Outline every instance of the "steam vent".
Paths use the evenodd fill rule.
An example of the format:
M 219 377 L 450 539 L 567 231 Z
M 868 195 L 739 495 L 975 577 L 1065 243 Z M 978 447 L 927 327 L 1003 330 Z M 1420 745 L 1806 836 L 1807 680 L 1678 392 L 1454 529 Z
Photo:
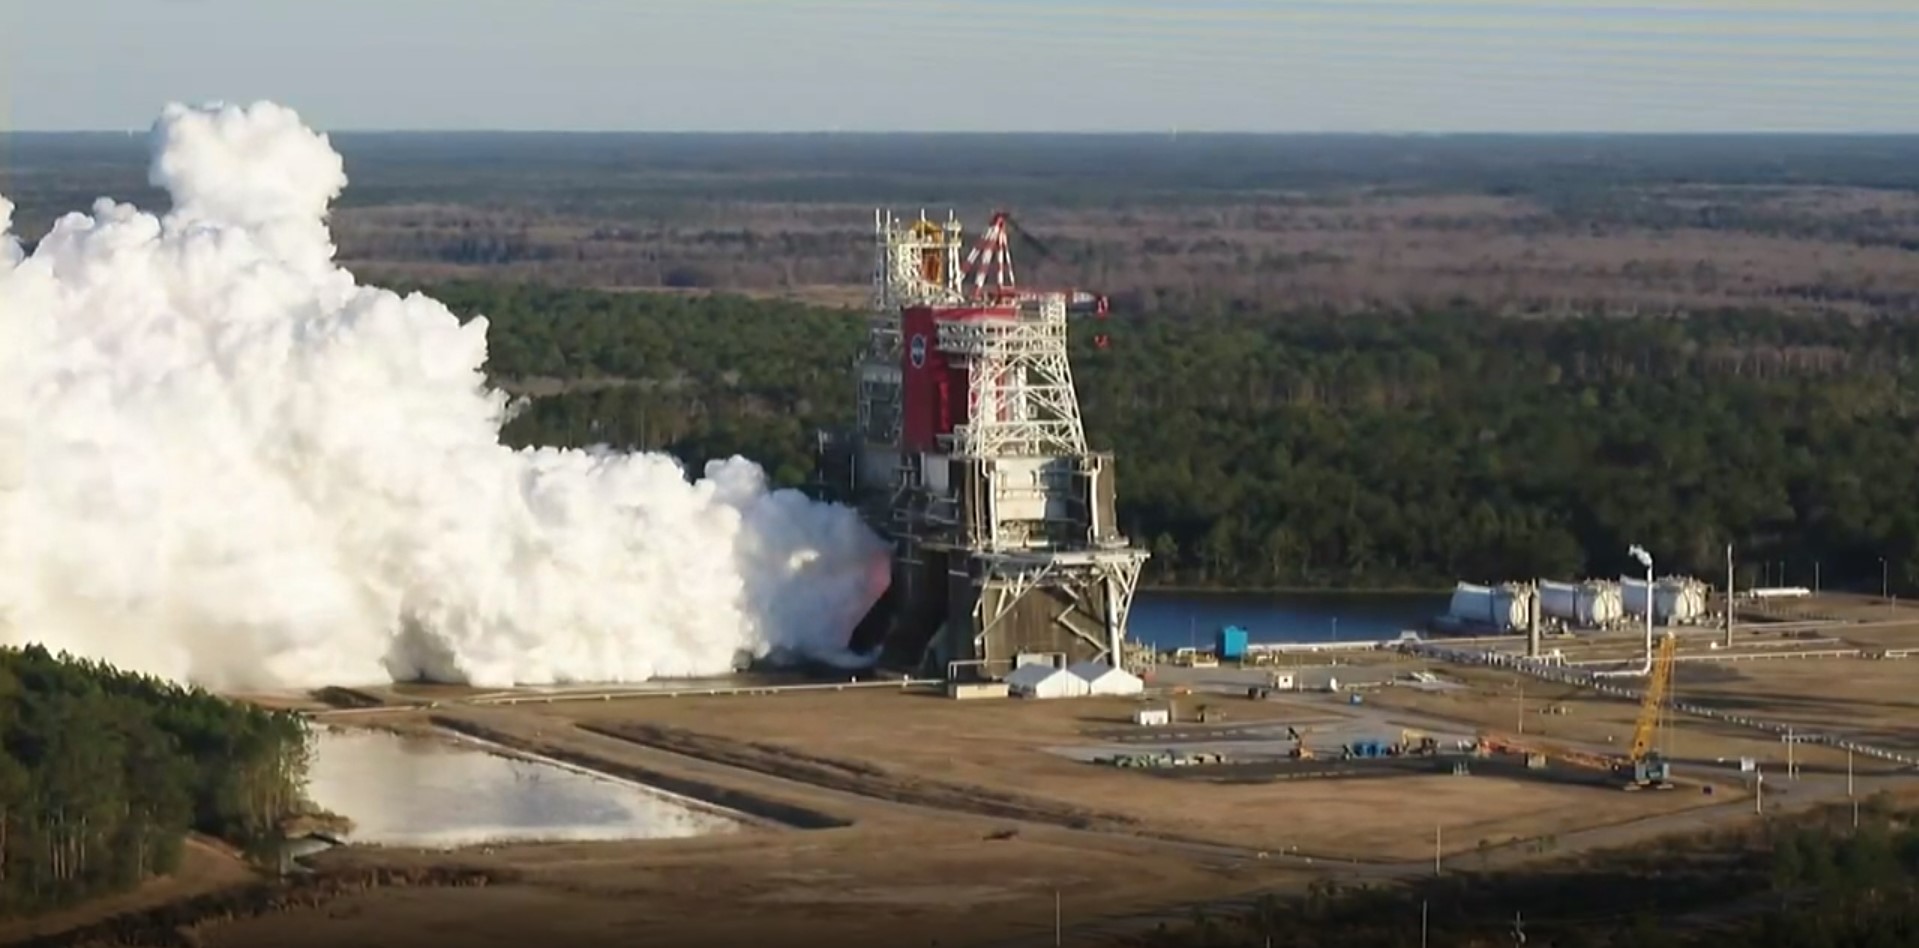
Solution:
M 1088 292 L 1018 288 L 1008 250 L 1010 218 L 1000 213 L 969 251 L 956 221 L 904 220 L 878 213 L 873 314 L 868 346 L 858 362 L 857 430 L 821 438 L 820 473 L 826 489 L 857 504 L 873 526 L 894 543 L 891 586 L 853 636 L 854 649 L 882 648 L 881 663 L 889 668 L 962 680 L 1002 678 L 1025 659 L 1126 665 L 1128 616 L 1146 553 L 1120 534 L 1116 524 L 1113 456 L 1088 449 L 1067 353 L 1067 320 L 1077 313 L 1104 318 L 1107 300 Z

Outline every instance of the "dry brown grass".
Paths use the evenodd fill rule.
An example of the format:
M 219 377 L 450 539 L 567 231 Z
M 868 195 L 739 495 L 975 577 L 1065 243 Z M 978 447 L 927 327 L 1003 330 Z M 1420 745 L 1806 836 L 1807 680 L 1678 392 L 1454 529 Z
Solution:
M 851 830 L 791 835 L 780 840 L 668 841 L 657 844 L 574 844 L 502 849 L 485 856 L 462 857 L 468 863 L 513 867 L 525 881 L 476 889 L 372 890 L 324 907 L 203 928 L 199 935 L 207 946 L 461 945 L 472 946 L 572 945 L 707 946 L 790 943 L 797 934 L 847 946 L 971 943 L 1050 931 L 1057 888 L 1066 922 L 1127 911 L 1166 900 L 1264 886 L 1286 887 L 1302 876 L 1275 869 L 1210 867 L 1184 860 L 1142 858 L 1138 852 L 1092 848 L 1037 831 L 991 841 L 974 827 L 943 827 L 931 822 L 915 829 Z M 438 856 L 340 855 L 389 862 Z
M 1094 286 L 1109 292 L 1169 290 L 1349 307 L 1443 302 L 1458 297 L 1517 313 L 1599 308 L 1664 312 L 1677 308 L 1741 304 L 1878 311 L 1919 309 L 1919 256 L 1895 246 L 1866 245 L 1845 236 L 1854 233 L 1919 239 L 1919 213 L 1909 196 L 1843 188 L 1649 189 L 1637 197 L 1686 215 L 1713 204 L 1740 208 L 1722 227 L 1650 225 L 1560 213 L 1529 200 L 1472 194 L 1392 195 L 1365 192 L 1248 196 L 1245 204 L 1216 207 L 1073 209 L 1040 206 L 1021 209 L 1021 220 L 1056 252 L 1047 259 L 1022 246 L 1023 275 L 1040 282 Z M 684 210 L 671 221 L 605 220 L 544 212 L 421 206 L 347 208 L 337 220 L 343 258 L 358 269 L 387 276 L 530 279 L 603 288 L 658 288 L 675 272 L 695 274 L 704 286 L 759 292 L 829 305 L 862 305 L 865 295 L 871 210 L 865 206 L 742 201 Z M 448 247 L 496 237 L 527 252 L 502 262 L 449 263 Z M 1624 191 L 1614 205 L 1632 205 L 1636 194 Z
M 1813 659 L 1749 662 L 1706 668 L 1681 667 L 1675 684 L 1687 701 L 1800 727 L 1808 731 L 1846 736 L 1857 741 L 1907 753 L 1919 752 L 1919 660 Z
M 1583 688 L 1543 682 L 1503 672 L 1474 668 L 1455 672 L 1474 687 L 1468 693 L 1430 694 L 1399 690 L 1379 694 L 1373 703 L 1473 724 L 1508 735 L 1518 732 L 1523 707 L 1524 736 L 1536 741 L 1608 746 L 1622 752 L 1629 744 L 1638 713 L 1637 702 L 1605 697 Z M 1800 698 L 1785 682 L 1793 677 L 1803 682 L 1840 679 L 1863 668 L 1892 666 L 1897 663 L 1846 659 L 1792 659 L 1722 665 L 1680 665 L 1675 672 L 1675 693 L 1681 700 L 1731 710 L 1735 707 L 1752 718 L 1790 723 Z M 1677 761 L 1715 761 L 1752 757 L 1768 770 L 1784 770 L 1788 755 L 1785 743 L 1755 730 L 1695 717 L 1674 715 L 1664 738 L 1667 753 Z M 1795 765 L 1808 772 L 1840 773 L 1845 769 L 1845 753 L 1832 748 L 1801 744 L 1792 754 Z M 1890 773 L 1894 765 L 1862 757 L 1854 760 L 1858 775 Z M 1721 682 L 1765 680 L 1778 675 L 1778 683 L 1752 690 L 1750 685 L 1729 689 Z M 1895 676 L 1859 685 L 1861 694 L 1881 694 Z M 1553 705 L 1568 709 L 1564 715 L 1542 713 Z

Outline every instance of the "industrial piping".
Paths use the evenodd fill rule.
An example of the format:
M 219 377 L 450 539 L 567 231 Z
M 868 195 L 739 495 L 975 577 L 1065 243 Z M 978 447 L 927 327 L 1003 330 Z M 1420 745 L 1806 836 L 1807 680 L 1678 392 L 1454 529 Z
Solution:
M 1642 547 L 1636 544 L 1629 547 L 1629 554 L 1645 567 L 1647 580 L 1645 603 L 1646 611 L 1645 639 L 1643 663 L 1640 668 L 1591 673 L 1596 678 L 1629 677 L 1642 677 L 1650 674 L 1653 666 L 1654 610 L 1655 598 L 1653 557 Z

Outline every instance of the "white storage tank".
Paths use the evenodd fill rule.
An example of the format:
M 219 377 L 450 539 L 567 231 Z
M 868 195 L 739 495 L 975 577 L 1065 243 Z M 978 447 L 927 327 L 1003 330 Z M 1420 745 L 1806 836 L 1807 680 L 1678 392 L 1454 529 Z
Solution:
M 1463 582 L 1459 582 L 1452 596 L 1448 608 L 1448 615 L 1453 618 L 1468 621 L 1484 621 L 1491 615 L 1491 588 Z
M 1573 583 L 1542 581 L 1538 586 L 1542 616 L 1553 618 L 1579 628 L 1601 628 L 1619 620 L 1623 611 L 1620 592 L 1615 584 L 1596 581 Z
M 1659 623 L 1675 623 L 1693 621 L 1705 615 L 1707 607 L 1707 592 L 1704 584 L 1690 577 L 1665 577 L 1654 584 L 1652 596 L 1655 621 Z M 1626 618 L 1643 618 L 1647 607 L 1647 584 L 1645 580 L 1623 577 L 1621 581 L 1622 604 Z
M 1526 587 L 1508 584 L 1497 587 L 1488 587 L 1462 582 L 1457 585 L 1449 606 L 1449 615 L 1462 622 L 1503 632 L 1526 629 L 1529 621 L 1530 593 Z
M 1660 589 L 1655 598 L 1656 610 L 1663 610 L 1673 622 L 1689 622 L 1698 620 L 1707 615 L 1709 598 L 1709 588 L 1705 583 L 1690 577 L 1668 577 L 1660 581 Z

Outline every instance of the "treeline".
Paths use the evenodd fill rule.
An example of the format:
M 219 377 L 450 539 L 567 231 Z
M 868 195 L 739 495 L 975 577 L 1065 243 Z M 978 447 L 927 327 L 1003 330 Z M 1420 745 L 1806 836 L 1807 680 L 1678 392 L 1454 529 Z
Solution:
M 1110 348 L 1092 347 L 1087 324 L 1075 331 L 1075 370 L 1091 439 L 1118 451 L 1122 526 L 1153 551 L 1152 582 L 1283 587 L 1446 585 L 1454 580 L 1619 574 L 1629 543 L 1647 545 L 1664 569 L 1720 576 L 1725 543 L 1737 544 L 1745 584 L 1784 580 L 1811 586 L 1816 561 L 1824 585 L 1909 588 L 1919 576 L 1919 378 L 1919 321 L 1806 319 L 1749 311 L 1708 312 L 1681 319 L 1496 319 L 1465 305 L 1410 314 L 1351 315 L 1216 305 L 1109 321 Z M 726 297 L 677 297 L 467 284 L 434 289 L 460 311 L 492 317 L 492 375 L 535 392 L 507 430 L 516 443 L 601 444 L 672 451 L 693 462 L 735 451 L 763 461 L 782 483 L 801 484 L 812 464 L 814 430 L 852 419 L 851 363 L 865 334 L 864 314 Z
M 1090 432 L 1121 452 L 1122 519 L 1157 554 L 1159 579 L 1230 585 L 1368 585 L 1618 574 L 1632 542 L 1651 548 L 1663 568 L 1721 576 L 1725 543 L 1737 544 L 1748 584 L 1783 560 L 1790 580 L 1812 586 L 1815 560 L 1825 581 L 1879 586 L 1882 556 L 1891 582 L 1908 583 L 1919 573 L 1919 515 L 1906 500 L 1919 485 L 1912 367 L 1919 362 L 1919 323 L 1822 321 L 1744 312 L 1699 315 L 1683 320 L 1500 320 L 1463 308 L 1422 314 L 1337 317 L 1309 313 L 1225 312 L 1123 324 L 1109 349 L 1087 351 L 1077 364 Z
M 1123 943 L 1139 948 L 1243 948 L 1337 944 L 1354 948 L 1456 948 L 1519 944 L 1588 948 L 1862 948 L 1908 944 L 1919 923 L 1919 835 L 1912 812 L 1895 810 L 1885 799 L 1863 803 L 1857 829 L 1844 807 L 1727 833 L 1669 837 L 1632 849 L 1588 854 L 1560 864 L 1536 864 L 1517 872 L 1486 872 L 1463 868 L 1441 879 L 1405 887 L 1344 888 L 1322 881 L 1298 898 L 1266 897 L 1249 912 L 1199 914 L 1186 925 L 1169 925 Z
M 177 866 L 186 833 L 194 829 L 260 852 L 277 843 L 282 819 L 301 808 L 308 757 L 307 733 L 302 718 L 225 700 L 204 691 L 114 669 L 102 663 L 53 655 L 36 645 L 25 649 L 0 649 L 0 916 L 38 911 L 128 887 Z
M 565 211 L 641 202 L 772 200 L 821 203 L 999 201 L 1089 206 L 1175 200 L 1185 203 L 1263 193 L 1359 188 L 1496 193 L 1591 192 L 1616 187 L 1701 183 L 1734 186 L 1834 185 L 1904 189 L 1919 187 L 1919 136 L 1789 135 L 1453 135 L 1433 136 L 1274 134 L 991 134 L 855 133 L 776 134 L 576 133 L 334 133 L 354 183 L 344 196 L 349 205 L 454 201 L 479 204 L 524 203 Z M 59 186 L 82 196 L 78 208 L 100 193 L 126 198 L 145 188 L 148 142 L 116 133 L 12 133 L 0 135 L 0 182 L 11 197 L 34 197 Z

